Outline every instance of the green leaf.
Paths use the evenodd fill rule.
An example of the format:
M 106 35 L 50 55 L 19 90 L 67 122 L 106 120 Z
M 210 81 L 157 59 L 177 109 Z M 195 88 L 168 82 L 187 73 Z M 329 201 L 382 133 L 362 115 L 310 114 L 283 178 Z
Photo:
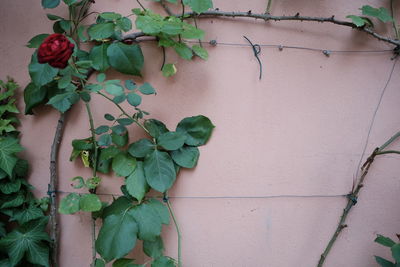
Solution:
M 95 129 L 95 133 L 98 135 L 108 132 L 110 128 L 108 128 L 110 127 L 106 125 L 102 125 L 100 126 Z
M 188 4 L 193 11 L 199 14 L 206 11 L 211 8 L 213 7 L 213 5 L 212 0 L 186 0 L 185 2 Z
M 390 15 L 388 10 L 386 8 L 382 7 L 378 8 L 374 8 L 368 5 L 364 5 L 361 9 L 362 10 L 362 14 L 368 16 L 375 17 L 382 21 L 383 22 L 389 22 L 393 21 L 393 19 Z
M 102 172 L 103 173 L 109 173 L 109 168 L 111 164 L 111 159 L 117 155 L 120 151 L 115 146 L 111 146 L 104 149 L 101 149 L 99 154 L 98 165 L 98 171 Z
M 44 39 L 48 37 L 50 35 L 48 34 L 40 34 L 38 35 L 37 35 L 28 41 L 27 47 L 32 48 L 37 48 L 43 43 Z
M 110 114 L 106 113 L 104 116 L 106 120 L 110 121 L 114 121 L 115 120 L 114 116 L 113 116 Z
M 136 221 L 131 215 L 129 211 L 125 210 L 123 213 L 115 215 L 109 215 L 104 219 L 102 228 L 101 228 L 97 239 L 95 244 L 97 252 L 108 262 L 114 259 L 123 257 L 127 254 L 134 248 L 136 241 L 136 236 L 138 231 L 138 227 Z
M 381 235 L 377 235 L 377 238 L 373 241 L 387 247 L 391 247 L 396 244 L 393 240 L 387 237 Z
M 148 201 L 148 205 L 149 205 L 156 211 L 159 216 L 161 220 L 161 223 L 167 225 L 170 223 L 170 214 L 167 206 L 155 199 L 149 199 Z
M 169 64 L 165 64 L 162 69 L 163 76 L 168 77 L 170 77 L 176 74 L 177 70 L 177 69 L 174 64 L 167 63 Z
M 111 37 L 114 33 L 115 24 L 111 22 L 107 22 L 105 23 L 100 23 L 92 25 L 88 28 L 88 34 L 92 40 L 98 40 L 105 39 Z
M 135 198 L 140 202 L 142 201 L 145 195 L 149 188 L 145 178 L 143 166 L 143 162 L 139 161 L 137 161 L 137 166 L 133 172 L 127 177 L 125 182 L 128 193 Z
M 65 4 L 69 5 L 68 6 L 72 5 L 78 1 L 76 0 L 63 0 Z
M 173 260 L 172 259 L 168 257 L 163 256 L 157 259 L 152 262 L 151 267 L 176 267 Z
M 81 210 L 87 212 L 92 212 L 100 210 L 102 207 L 101 201 L 100 200 L 98 196 L 94 194 L 83 194 L 80 199 L 79 205 Z
M 47 88 L 38 86 L 33 83 L 29 83 L 25 89 L 24 92 L 25 110 L 25 114 L 33 114 L 32 109 L 37 106 L 43 103 L 46 97 L 47 92 Z
M 108 46 L 109 48 L 109 44 L 105 43 L 100 44 L 102 45 L 94 46 L 92 49 L 89 56 L 89 57 L 92 62 L 94 70 L 95 69 L 102 72 L 106 71 L 109 67 L 110 66 L 108 62 L 107 51 Z M 98 82 L 103 82 L 104 80 L 100 81 Z
M 145 121 L 145 126 L 146 128 L 149 132 L 152 137 L 157 138 L 162 134 L 168 132 L 168 130 L 164 123 L 155 119 L 150 119 Z
M 80 25 L 77 30 L 77 32 L 78 36 L 81 41 L 82 42 L 86 42 L 88 41 L 88 37 L 85 34 L 85 32 L 86 26 L 82 25 Z
M 206 117 L 202 115 L 197 115 L 199 116 L 189 117 L 184 119 L 177 125 L 176 131 L 184 134 L 188 137 L 185 142 L 187 145 L 194 146 L 200 146 L 205 144 L 211 136 L 213 128 L 215 127 L 210 120 Z
M 106 267 L 104 260 L 100 259 L 95 259 L 95 263 L 94 267 Z
M 126 32 L 132 29 L 132 23 L 130 19 L 126 17 L 122 17 L 124 18 L 119 19 L 116 21 L 116 25 L 122 30 L 125 32 Z
M 3 183 L 0 183 L 0 191 L 5 194 L 10 194 L 15 193 L 19 191 L 21 187 L 21 183 L 22 184 L 20 179 L 18 179 L 11 181 L 7 181 Z
M 55 76 L 57 75 L 58 71 L 58 69 L 52 67 L 48 64 L 41 64 L 37 62 L 37 55 L 35 52 L 32 57 L 31 63 L 30 63 L 28 67 L 30 76 L 32 80 L 32 82 L 38 86 L 42 86 L 52 81 Z
M 59 213 L 64 214 L 72 214 L 79 211 L 80 207 L 80 195 L 76 193 L 71 193 L 61 200 L 59 208 Z
M 126 197 L 124 196 L 122 196 L 113 201 L 111 205 L 110 205 L 104 209 L 102 216 L 103 219 L 111 215 L 120 215 L 122 214 L 131 207 L 132 207 L 132 201 Z
M 395 267 L 395 264 L 385 259 L 378 256 L 375 256 L 375 259 L 378 264 L 382 267 Z
M 145 264 L 141 265 L 142 264 L 136 264 L 132 263 L 135 261 L 132 259 L 122 258 L 117 260 L 113 263 L 112 267 L 145 267 Z
M 48 236 L 44 229 L 48 222 L 48 218 L 44 216 L 44 218 L 29 222 L 14 230 L 8 234 L 0 240 L 0 248 L 7 251 L 10 261 L 12 266 L 16 266 L 20 262 L 24 255 L 26 255 L 26 259 L 33 264 L 37 264 L 42 266 L 49 267 L 49 246 L 42 241 L 50 241 Z
M 161 227 L 162 229 L 161 221 L 156 211 L 152 207 L 145 203 L 136 206 L 128 212 L 135 220 L 137 222 L 139 230 L 138 238 L 142 240 L 155 241 L 157 237 L 161 234 Z
M 99 15 L 99 16 L 104 19 L 107 20 L 112 20 L 110 21 L 118 19 L 122 17 L 120 14 L 113 12 L 104 12 Z
M 129 74 L 139 76 L 141 76 L 141 71 L 143 67 L 144 62 L 144 58 L 141 49 L 139 45 L 129 45 L 119 42 L 110 45 L 107 50 L 107 53 L 109 60 L 110 65 L 115 69 L 120 72 L 124 74 Z
M 154 150 L 155 150 L 155 144 L 153 143 L 148 139 L 140 139 L 140 140 L 136 142 L 131 144 L 128 149 L 128 153 L 132 155 L 133 157 L 142 158 L 143 158 Z
M 206 60 L 208 59 L 208 54 L 207 50 L 203 48 L 199 45 L 194 45 L 192 48 L 193 52 L 198 56 L 203 59 Z
M 171 156 L 175 163 L 182 167 L 187 168 L 192 168 L 196 166 L 200 153 L 198 148 L 196 147 L 185 146 L 177 150 L 171 152 Z
M 136 166 L 136 159 L 124 153 L 120 153 L 113 159 L 112 166 L 113 170 L 116 174 L 116 175 L 125 177 L 128 176 L 135 170 Z
M 141 30 L 145 33 L 151 35 L 156 35 L 160 33 L 162 29 L 163 23 L 161 16 L 157 17 L 153 17 L 146 15 L 139 15 L 141 16 L 137 16 L 135 23 L 136 24 L 136 28 Z
M 102 147 L 106 147 L 110 145 L 112 141 L 112 138 L 110 134 L 104 134 L 102 135 L 101 135 L 98 141 L 97 140 L 98 145 Z
M 140 85 L 139 90 L 142 94 L 147 95 L 155 94 L 156 92 L 154 88 L 148 83 L 147 82 L 145 83 L 141 86 Z
M 125 83 L 125 87 L 129 90 L 133 90 L 137 88 L 135 87 L 137 87 L 135 82 L 132 80 L 126 80 Z
M 12 177 L 12 173 L 14 168 L 16 165 L 18 158 L 14 155 L 17 153 L 22 151 L 23 149 L 19 143 L 18 140 L 10 137 L 6 137 L 8 138 L 0 138 L 0 169 L 1 169 L 7 173 L 10 177 Z
M 0 208 L 4 209 L 8 208 L 12 208 L 22 206 L 20 205 L 24 204 L 25 198 L 21 191 L 20 193 L 11 195 L 6 198 L 5 202 L 3 202 Z
M 60 20 L 64 19 L 64 18 L 57 15 L 51 14 L 46 14 L 47 18 L 52 21 Z
M 13 218 L 13 220 L 17 220 L 19 224 L 23 224 L 36 219 L 40 218 L 44 216 L 43 212 L 41 209 L 34 206 L 28 206 L 30 207 L 20 210 L 18 210 L 14 211 Z
M 111 136 L 112 138 L 112 142 L 119 147 L 123 147 L 124 146 L 128 143 L 129 139 L 128 136 L 128 132 L 124 132 L 126 133 L 120 134 L 112 133 Z
M 173 184 L 176 178 L 176 174 L 173 162 L 171 158 L 168 153 L 155 150 L 146 157 L 144 163 L 144 169 L 147 182 L 152 188 L 160 192 L 164 192 L 170 188 Z
M 135 107 L 140 105 L 142 100 L 141 96 L 133 92 L 127 94 L 127 100 L 129 104 Z
M 76 139 L 72 141 L 72 146 L 73 148 L 81 151 L 84 150 L 89 150 L 93 149 L 93 146 L 91 138 L 87 138 L 85 139 Z
M 53 8 L 57 7 L 60 3 L 60 0 L 42 0 L 41 3 L 43 8 Z
M 118 96 L 124 94 L 124 89 L 121 85 L 112 83 L 108 84 L 106 84 L 105 87 L 106 92 L 114 96 Z
M 130 125 L 135 121 L 131 118 L 120 118 L 122 119 L 117 119 L 117 122 L 122 125 L 126 126 Z
M 68 20 L 63 20 L 65 19 L 61 20 L 60 19 L 59 24 L 62 30 L 64 30 L 64 32 L 66 32 L 70 31 L 70 30 L 72 26 L 72 22 Z
M 184 25 L 183 29 L 184 29 L 181 35 L 183 37 L 181 38 L 190 39 L 203 39 L 205 34 L 206 33 L 202 30 L 197 28 L 190 24 L 184 22 L 183 27 Z
M 143 250 L 146 255 L 150 257 L 155 259 L 162 256 L 164 251 L 164 247 L 162 239 L 159 235 L 158 237 L 156 237 L 155 241 L 149 241 L 147 240 L 143 241 Z
M 176 132 L 168 132 L 161 135 L 157 138 L 157 143 L 162 147 L 167 150 L 176 150 L 180 148 L 184 145 L 185 142 L 187 137 L 184 133 Z
M 80 95 L 75 92 L 67 92 L 62 94 L 56 95 L 51 98 L 50 99 L 47 104 L 52 106 L 58 110 L 63 113 L 70 109 L 72 105 L 79 101 L 80 97 L 78 96 Z
M 179 56 L 184 59 L 189 60 L 193 57 L 193 53 L 192 51 L 186 44 L 182 43 L 177 43 L 174 45 L 174 49 Z
M 346 18 L 350 18 L 354 24 L 358 27 L 362 27 L 363 26 L 366 24 L 366 20 L 364 18 L 354 15 L 350 15 L 346 16 Z
M 396 262 L 399 263 L 400 261 L 400 243 L 393 245 L 391 248 L 392 255 Z

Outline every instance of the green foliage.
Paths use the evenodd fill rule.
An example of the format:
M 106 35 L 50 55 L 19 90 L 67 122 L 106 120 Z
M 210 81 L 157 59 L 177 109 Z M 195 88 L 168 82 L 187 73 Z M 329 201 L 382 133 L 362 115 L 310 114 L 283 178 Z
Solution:
M 374 26 L 370 18 L 367 17 L 371 17 L 376 18 L 379 20 L 384 23 L 393 21 L 393 19 L 390 15 L 388 10 L 387 9 L 383 7 L 377 8 L 372 7 L 368 5 L 364 5 L 360 10 L 362 11 L 362 15 L 364 15 L 365 16 L 350 15 L 346 16 L 346 17 L 351 19 L 354 24 L 358 27 L 368 26 L 372 27 Z
M 207 10 L 212 8 L 213 6 L 212 0 L 183 0 L 183 3 L 186 5 L 190 6 L 193 11 L 197 13 L 201 13 L 207 11 Z
M 18 85 L 10 79 L 7 83 L 0 80 L 0 192 L 0 211 L 2 223 L 0 223 L 0 250 L 5 253 L 0 264 L 2 266 L 21 266 L 22 262 L 31 264 L 37 266 L 49 266 L 49 238 L 45 231 L 45 227 L 47 223 L 48 219 L 43 212 L 47 210 L 48 198 L 44 198 L 40 200 L 34 198 L 30 191 L 32 188 L 30 184 L 26 182 L 25 177 L 28 172 L 28 162 L 19 158 L 17 154 L 23 149 L 18 140 L 18 133 L 14 127 L 18 124 L 18 120 L 15 116 L 19 112 L 15 104 L 15 95 Z
M 394 262 L 392 262 L 388 260 L 378 256 L 375 256 L 375 259 L 378 264 L 382 267 L 392 267 L 399 266 L 400 264 L 400 243 L 396 243 L 391 239 L 387 237 L 381 235 L 377 235 L 377 238 L 374 240 L 375 242 L 391 249 L 392 255 Z
M 141 76 L 141 71 L 143 67 L 144 61 L 142 51 L 139 45 L 129 45 L 119 42 L 110 45 L 107 50 L 107 54 L 109 61 L 110 65 L 118 71 L 125 74 L 129 74 L 139 76 Z

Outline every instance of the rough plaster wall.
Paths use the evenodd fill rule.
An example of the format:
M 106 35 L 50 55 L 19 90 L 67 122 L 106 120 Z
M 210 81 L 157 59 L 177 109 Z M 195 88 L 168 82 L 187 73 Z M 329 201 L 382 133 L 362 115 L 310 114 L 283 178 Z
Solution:
M 347 194 L 350 190 L 373 113 L 393 63 L 390 53 L 332 54 L 329 58 L 318 52 L 302 50 L 263 48 L 260 57 L 264 66 L 263 80 L 258 81 L 258 66 L 250 47 L 220 46 L 209 48 L 210 59 L 206 62 L 197 59 L 193 62 L 185 62 L 168 51 L 168 62 L 178 62 L 178 74 L 171 79 L 164 78 L 158 70 L 161 63 L 161 54 L 154 43 L 142 43 L 146 61 L 143 80 L 151 82 L 158 91 L 158 96 L 144 98 L 144 109 L 151 111 L 153 117 L 165 121 L 171 129 L 184 117 L 199 114 L 208 115 L 217 127 L 209 143 L 202 148 L 199 164 L 194 171 L 182 171 L 176 185 L 170 194 L 174 196 L 252 196 L 293 195 L 334 195 Z M 262 199 L 247 198 L 231 199 L 172 199 L 183 234 L 183 266 L 196 267 L 306 267 L 315 266 L 319 256 L 333 232 L 346 201 L 343 197 L 321 198 L 282 198 Z M 376 233 L 394 237 L 399 230 L 400 172 L 400 157 L 381 156 L 374 163 L 361 194 L 359 202 L 348 218 L 348 225 L 336 243 L 326 263 L 326 267 L 375 267 L 373 255 L 389 256 L 388 250 L 373 243 Z M 209 19 L 199 21 L 200 27 L 207 31 L 206 40 L 245 44 L 243 34 L 259 44 L 278 44 L 336 50 L 379 50 L 392 48 L 357 31 L 328 24 L 289 22 L 265 22 L 250 20 Z M 35 34 L 51 32 L 51 24 L 44 15 L 49 12 L 62 15 L 66 13 L 64 5 L 54 11 L 42 10 L 38 1 L 16 0 L 1 0 L 0 5 L 0 52 L 1 58 L 0 77 L 12 76 L 24 87 L 29 81 L 27 67 L 32 50 L 23 46 Z M 31 163 L 31 183 L 35 185 L 37 196 L 44 196 L 47 192 L 49 152 L 58 115 L 50 108 L 36 109 L 37 116 L 22 117 L 22 143 L 26 148 L 24 155 Z M 88 266 L 91 258 L 90 237 L 90 219 L 88 214 L 61 216 L 61 267 Z M 90 176 L 90 171 L 77 163 L 68 161 L 71 150 L 70 140 L 89 136 L 88 124 L 84 108 L 80 103 L 69 114 L 60 155 L 60 191 L 72 191 L 70 178 L 77 175 Z M 296 14 L 327 16 L 334 14 L 342 19 L 348 14 L 359 14 L 358 8 L 364 4 L 379 6 L 382 2 L 378 0 L 337 1 L 282 0 L 273 2 L 273 14 Z M 399 64 L 396 68 L 377 115 L 366 153 L 370 152 L 389 138 L 400 126 Z M 215 6 L 222 10 L 263 11 L 266 1 L 215 0 Z M 137 2 L 128 0 L 97 0 L 93 11 L 115 11 L 126 15 Z M 104 122 L 102 116 L 106 112 L 117 113 L 115 107 L 93 96 L 95 124 Z M 165 227 L 164 234 L 168 255 L 176 256 L 176 238 L 174 227 Z M 99 192 L 118 193 L 121 178 L 105 177 Z M 133 141 L 141 136 L 139 130 L 135 129 L 130 132 Z M 125 78 L 117 73 L 109 72 L 110 77 Z M 385 36 L 389 31 L 378 25 Z M 23 108 L 23 100 L 18 104 Z

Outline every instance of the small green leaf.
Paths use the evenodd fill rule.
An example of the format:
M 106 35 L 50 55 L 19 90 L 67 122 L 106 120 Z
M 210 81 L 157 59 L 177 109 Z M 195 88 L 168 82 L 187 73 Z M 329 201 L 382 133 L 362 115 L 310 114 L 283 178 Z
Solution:
M 132 92 L 128 94 L 127 95 L 127 100 L 129 104 L 135 107 L 140 105 L 142 100 L 141 96 L 133 92 Z
M 78 1 L 76 0 L 63 0 L 65 4 L 67 4 L 69 6 L 74 4 Z
M 177 70 L 177 69 L 174 64 L 168 63 L 169 64 L 165 64 L 162 69 L 163 76 L 168 77 L 170 77 L 176 74 Z
M 88 29 L 88 33 L 91 39 L 94 40 L 98 40 L 105 39 L 110 37 L 114 34 L 114 30 L 115 26 L 114 23 L 108 22 L 106 23 L 102 23 L 91 25 Z
M 139 90 L 142 94 L 147 95 L 155 94 L 156 92 L 154 88 L 148 83 L 147 82 L 145 83 L 141 86 L 140 85 Z
M 47 92 L 47 88 L 42 86 L 42 87 L 38 86 L 33 83 L 29 83 L 25 89 L 24 90 L 25 111 L 25 114 L 33 114 L 32 109 L 37 106 L 43 103 L 46 97 Z
M 81 196 L 80 201 L 80 209 L 83 211 L 88 212 L 92 212 L 100 210 L 102 206 L 101 202 L 98 196 L 94 194 L 85 194 Z
M 364 5 L 361 9 L 362 10 L 362 14 L 366 16 L 376 17 L 377 18 L 383 22 L 389 22 L 393 21 L 393 19 L 390 15 L 388 10 L 387 9 L 383 7 L 377 8 L 372 7 L 368 5 Z
M 182 167 L 187 168 L 192 168 L 196 166 L 200 153 L 198 148 L 196 147 L 185 146 L 177 150 L 171 152 L 171 156 L 175 163 Z
M 395 267 L 395 264 L 385 259 L 378 256 L 375 256 L 375 259 L 378 264 L 382 267 Z
M 102 125 L 100 126 L 95 129 L 95 133 L 98 135 L 105 133 L 110 130 L 109 126 L 105 125 Z
M 156 237 L 155 241 L 149 241 L 147 240 L 143 241 L 143 250 L 146 255 L 150 257 L 155 259 L 160 257 L 162 256 L 164 251 L 164 247 L 162 239 L 159 235 L 158 237 Z
M 48 34 L 40 34 L 38 35 L 37 35 L 28 41 L 27 47 L 32 48 L 37 48 L 43 43 L 44 39 L 48 37 L 50 35 Z
M 51 98 L 50 99 L 47 104 L 52 106 L 58 110 L 63 113 L 70 109 L 72 105 L 79 101 L 80 97 L 79 96 L 76 92 L 69 92 L 57 95 L 56 95 Z
M 104 12 L 99 15 L 100 17 L 106 20 L 112 20 L 110 21 L 118 19 L 122 17 L 120 14 L 113 12 Z
M 109 44 L 105 43 L 100 44 L 102 45 L 94 46 L 92 49 L 89 56 L 90 59 L 93 63 L 93 68 L 97 70 L 102 72 L 106 71 L 109 67 L 110 66 L 108 62 L 107 51 L 108 46 L 109 48 Z M 103 78 L 103 80 L 98 82 L 103 82 L 104 80 Z
M 396 262 L 399 263 L 400 261 L 400 243 L 393 245 L 391 248 L 392 255 Z
M 165 125 L 165 124 L 158 120 L 154 119 L 150 119 L 145 121 L 145 126 L 148 131 L 149 131 L 151 136 L 155 138 L 158 138 L 160 135 L 169 131 Z
M 95 263 L 94 267 L 106 267 L 104 260 L 100 259 L 95 259 Z
M 143 67 L 144 62 L 144 58 L 141 49 L 139 45 L 129 45 L 119 42 L 110 45 L 107 50 L 107 55 L 111 66 L 118 71 L 124 74 L 129 74 L 139 76 L 141 76 L 141 71 Z
M 145 176 L 148 184 L 154 189 L 160 192 L 164 192 L 170 188 L 173 184 L 176 178 L 176 174 L 173 162 L 169 154 L 165 152 L 157 151 L 159 150 L 155 150 L 145 157 L 144 166 Z
M 396 244 L 393 240 L 387 237 L 381 235 L 377 235 L 377 238 L 373 241 L 387 247 L 391 247 Z
M 126 133 L 120 134 L 113 133 L 111 134 L 112 140 L 112 142 L 119 147 L 123 147 L 124 146 L 128 143 L 129 140 L 128 136 L 128 132 L 124 132 Z
M 47 18 L 52 21 L 59 20 L 65 19 L 57 15 L 51 14 L 46 14 Z
M 346 18 L 350 18 L 354 24 L 358 27 L 361 27 L 365 25 L 366 24 L 366 20 L 361 17 L 354 15 L 350 15 L 346 16 Z
M 130 125 L 135 121 L 131 118 L 120 118 L 122 119 L 117 119 L 117 122 L 122 125 L 126 126 Z
M 76 193 L 71 193 L 61 200 L 59 208 L 59 213 L 64 214 L 71 214 L 79 211 L 80 207 L 80 196 Z
M 151 267 L 174 267 L 176 266 L 174 262 L 171 258 L 164 256 L 161 257 L 156 259 L 152 262 Z
M 184 59 L 188 60 L 192 59 L 193 55 L 193 53 L 192 51 L 186 44 L 182 43 L 176 43 L 174 47 L 174 49 L 179 56 Z
M 185 143 L 190 146 L 199 146 L 203 145 L 207 142 L 211 135 L 213 128 L 215 127 L 209 119 L 202 115 L 198 115 L 200 116 L 189 117 L 182 120 L 177 126 L 176 131 L 185 134 L 187 137 Z
M 38 86 L 42 86 L 51 82 L 57 74 L 58 73 L 58 69 L 52 67 L 48 64 L 41 64 L 37 62 L 37 55 L 35 52 L 32 57 L 31 63 L 28 65 L 30 75 L 33 83 L 34 83 Z
M 101 135 L 98 141 L 98 145 L 102 147 L 105 147 L 110 145 L 112 141 L 111 135 L 109 134 L 105 134 Z
M 117 84 L 106 84 L 105 87 L 106 92 L 112 95 L 117 96 L 124 94 L 124 89 L 121 85 Z
M 105 119 L 109 121 L 114 121 L 115 120 L 114 116 L 113 116 L 110 114 L 106 113 L 104 116 Z
M 43 8 L 53 8 L 57 7 L 60 3 L 60 0 L 42 0 L 41 3 Z
M 105 78 L 106 80 L 106 75 L 103 73 L 99 73 L 96 77 L 97 82 L 101 83 L 104 82 Z
M 189 39 L 203 39 L 205 34 L 206 33 L 202 30 L 197 28 L 190 24 L 186 23 L 184 23 L 183 26 L 184 31 L 181 33 L 182 38 Z
M 186 0 L 185 2 L 190 6 L 193 11 L 199 14 L 206 11 L 211 8 L 213 7 L 213 5 L 212 0 Z
M 162 147 L 167 150 L 176 150 L 182 147 L 187 137 L 184 133 L 176 132 L 168 132 L 161 135 L 157 138 L 157 143 Z
M 194 45 L 192 48 L 195 54 L 201 58 L 205 60 L 209 59 L 208 58 L 208 54 L 207 50 L 203 48 L 199 45 Z
M 148 139 L 140 139 L 140 140 L 136 142 L 131 144 L 128 149 L 128 153 L 132 155 L 134 157 L 140 158 L 144 158 L 146 156 L 154 150 L 155 150 L 155 144 L 153 143 Z
M 149 188 L 146 181 L 143 168 L 143 162 L 139 161 L 138 160 L 135 170 L 127 177 L 125 182 L 128 193 L 135 198 L 140 202 L 142 201 L 145 195 Z
M 133 90 L 137 88 L 135 87 L 137 87 L 135 82 L 132 80 L 126 80 L 125 83 L 125 87 L 129 90 Z
M 122 17 L 124 18 L 119 19 L 116 21 L 116 25 L 122 30 L 125 32 L 126 32 L 132 29 L 132 23 L 130 19 L 126 17 Z
M 82 42 L 86 42 L 88 41 L 88 37 L 85 34 L 85 32 L 86 26 L 82 25 L 80 25 L 77 30 L 77 33 L 79 38 Z
M 116 174 L 116 175 L 125 177 L 128 176 L 135 170 L 136 166 L 136 159 L 124 153 L 120 153 L 113 159 L 112 166 L 113 170 Z

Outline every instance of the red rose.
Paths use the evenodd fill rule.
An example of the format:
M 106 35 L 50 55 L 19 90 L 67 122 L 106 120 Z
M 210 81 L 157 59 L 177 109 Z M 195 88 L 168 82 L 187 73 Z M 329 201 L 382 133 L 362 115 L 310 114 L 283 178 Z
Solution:
M 74 49 L 74 44 L 71 43 L 65 36 L 61 34 L 56 33 L 48 36 L 43 42 L 40 46 L 38 50 L 38 62 L 42 64 L 47 63 L 51 66 L 57 68 L 63 69 L 68 65 L 68 61 L 72 54 Z

